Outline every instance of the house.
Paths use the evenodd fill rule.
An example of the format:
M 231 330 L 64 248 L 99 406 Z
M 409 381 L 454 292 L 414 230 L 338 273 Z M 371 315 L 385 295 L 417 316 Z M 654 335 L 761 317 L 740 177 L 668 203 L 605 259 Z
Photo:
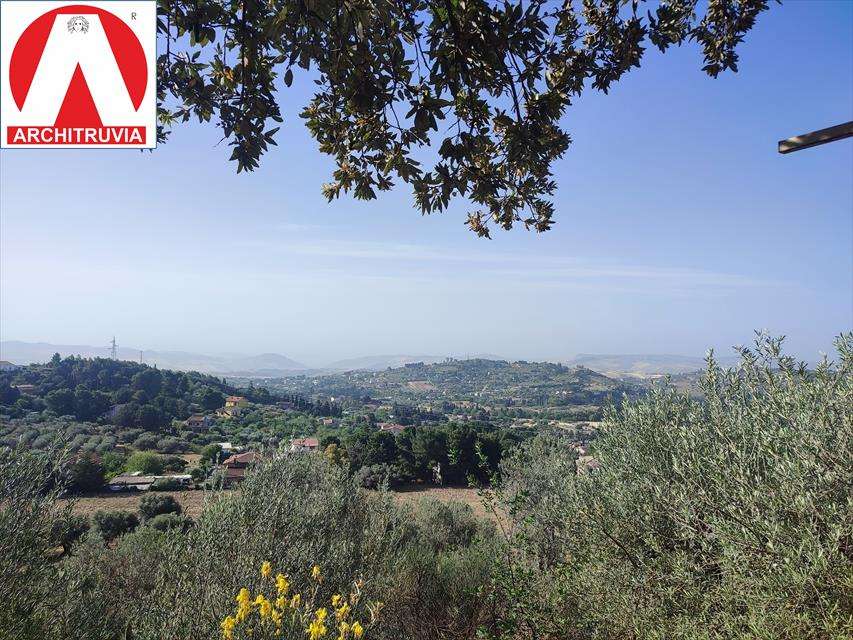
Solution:
M 192 476 L 188 474 L 172 475 L 144 475 L 140 472 L 134 472 L 115 476 L 107 485 L 108 490 L 116 492 L 121 491 L 145 491 L 149 490 L 155 481 L 167 479 L 176 482 L 184 487 L 189 487 L 192 483 Z
M 152 475 L 150 476 L 142 475 L 140 471 L 126 474 L 121 474 L 116 476 L 108 483 L 107 488 L 112 491 L 147 491 L 155 481 L 156 477 Z
M 227 396 L 225 403 L 226 408 L 238 407 L 242 408 L 247 407 L 249 403 L 246 397 L 240 396 Z
M 323 426 L 332 426 L 336 423 L 335 422 L 333 418 L 322 418 L 321 417 L 320 422 Z
M 259 453 L 250 451 L 244 453 L 231 455 L 222 462 L 223 476 L 223 482 L 224 486 L 232 486 L 242 481 L 245 477 L 248 468 L 260 461 L 262 457 Z
M 406 427 L 402 425 L 398 424 L 390 423 L 377 423 L 378 428 L 382 432 L 386 432 L 391 433 L 396 436 L 403 432 Z
M 289 451 L 292 452 L 311 452 L 319 450 L 319 439 L 312 437 L 308 437 L 304 438 L 291 439 Z
M 216 416 L 221 418 L 228 419 L 238 417 L 242 414 L 242 408 L 238 406 L 225 407 L 221 408 L 216 411 Z
M 17 389 L 21 394 L 28 395 L 36 395 L 36 386 L 31 384 L 18 384 L 16 385 L 12 385 L 12 387 Z
M 239 451 L 239 448 L 234 446 L 231 442 L 216 442 L 215 444 L 219 446 L 223 455 L 227 457 Z
M 214 421 L 212 417 L 200 414 L 193 414 L 184 422 L 185 426 L 192 430 L 201 429 L 207 429 L 214 425 Z

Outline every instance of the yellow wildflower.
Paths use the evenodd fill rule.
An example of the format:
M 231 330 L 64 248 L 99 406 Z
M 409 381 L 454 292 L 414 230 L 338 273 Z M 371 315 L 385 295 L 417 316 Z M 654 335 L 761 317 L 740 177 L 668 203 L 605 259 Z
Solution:
M 352 624 L 351 628 L 354 638 L 358 639 L 362 637 L 364 633 L 364 630 L 360 622 L 357 621 Z
M 295 609 L 298 608 L 301 602 L 301 596 L 298 592 L 292 596 L 290 603 L 291 608 Z
M 278 609 L 283 610 L 287 608 L 290 602 L 284 597 L 280 596 L 275 600 L 275 605 Z
M 289 583 L 287 577 L 279 572 L 276 577 L 276 584 L 279 595 L 286 595 L 289 589 Z
M 314 619 L 306 630 L 310 640 L 317 640 L 324 637 L 327 633 L 328 629 L 325 625 L 325 621 L 328 611 L 324 608 L 316 610 Z
M 236 625 L 236 620 L 232 616 L 228 616 L 222 621 L 221 626 L 223 634 L 223 638 L 226 640 L 231 640 L 233 637 L 233 631 Z
M 235 599 L 238 604 L 236 616 L 236 621 L 240 622 L 246 619 L 251 612 L 251 595 L 247 588 L 242 588 Z
M 320 565 L 314 565 L 312 569 L 311 574 L 312 578 L 320 582 L 322 581 L 322 577 L 321 570 L 319 566 Z
M 270 617 L 272 610 L 272 605 L 269 600 L 262 595 L 258 595 L 255 601 L 255 605 L 258 606 L 260 615 L 262 619 Z
M 345 640 L 348 636 L 350 629 L 350 625 L 346 622 L 341 622 L 339 626 L 339 635 L 338 640 Z
M 336 594 L 332 596 L 331 601 L 333 606 L 337 608 L 338 607 L 339 607 L 343 599 L 342 595 Z
M 347 615 L 350 610 L 350 605 L 344 601 L 343 605 L 336 609 L 336 616 L 338 620 L 343 620 Z
M 283 618 L 282 613 L 275 609 L 271 609 L 271 619 L 277 627 L 281 625 Z
M 270 561 L 264 561 L 261 566 L 261 575 L 265 578 L 269 577 L 272 572 L 272 567 Z

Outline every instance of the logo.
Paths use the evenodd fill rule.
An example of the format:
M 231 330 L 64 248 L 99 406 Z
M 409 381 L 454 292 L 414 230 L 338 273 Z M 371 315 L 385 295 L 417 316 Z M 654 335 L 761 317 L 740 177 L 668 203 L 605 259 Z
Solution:
M 156 144 L 156 10 L 154 0 L 108 0 L 83 4 L 22 0 L 3 0 L 0 5 L 0 144 L 5 148 L 153 148 Z
M 77 16 L 72 18 L 68 22 L 68 28 L 69 32 L 79 32 L 84 33 L 88 32 L 89 26 L 88 22 L 85 17 L 81 16 Z

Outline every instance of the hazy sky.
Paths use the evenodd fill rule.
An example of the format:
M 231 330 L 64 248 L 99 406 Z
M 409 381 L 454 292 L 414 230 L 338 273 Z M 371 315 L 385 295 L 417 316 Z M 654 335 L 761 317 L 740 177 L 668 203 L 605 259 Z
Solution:
M 275 351 L 312 365 L 367 354 L 455 354 L 486 352 L 514 358 L 559 359 L 581 352 L 702 354 L 707 347 L 723 348 L 750 341 L 754 328 L 787 335 L 790 349 L 807 358 L 829 349 L 834 335 L 853 326 L 853 139 L 782 157 L 775 152 L 778 139 L 853 119 L 853 2 L 790 2 L 763 15 L 741 52 L 741 72 L 713 80 L 702 74 L 700 51 L 689 45 L 663 56 L 648 50 L 644 63 L 605 95 L 589 92 L 569 111 L 565 122 L 575 142 L 558 166 L 557 225 L 547 234 L 496 231 L 492 241 L 478 239 L 464 227 L 466 203 L 458 202 L 446 213 L 424 218 L 414 211 L 405 185 L 369 204 L 345 198 L 328 205 L 319 192 L 333 165 L 318 153 L 297 115 L 312 87 L 305 77 L 281 95 L 288 116 L 278 144 L 255 173 L 237 175 L 213 125 L 177 128 L 171 141 L 151 154 L 134 151 L 0 151 L 0 335 L 1 339 L 104 345 L 114 333 L 122 346 L 150 349 L 255 353 Z

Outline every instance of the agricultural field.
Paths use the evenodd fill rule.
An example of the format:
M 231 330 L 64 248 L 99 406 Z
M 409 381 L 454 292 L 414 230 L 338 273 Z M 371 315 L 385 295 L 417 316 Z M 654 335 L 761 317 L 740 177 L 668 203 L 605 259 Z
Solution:
M 445 503 L 457 502 L 465 504 L 471 507 L 476 516 L 486 518 L 493 519 L 494 515 L 486 509 L 477 489 L 468 488 L 427 486 L 400 487 L 391 492 L 398 503 L 415 505 L 426 499 L 435 499 Z
M 458 502 L 468 505 L 478 517 L 493 519 L 494 515 L 485 508 L 476 488 L 424 486 L 401 487 L 392 491 L 395 500 L 400 504 L 416 505 L 426 499 L 435 499 L 445 503 Z M 74 513 L 91 518 L 99 510 L 116 510 L 137 511 L 142 497 L 150 492 L 102 492 L 96 495 L 70 498 L 60 500 L 60 504 L 72 503 Z M 208 501 L 218 496 L 231 494 L 233 490 L 212 491 L 196 490 L 187 491 L 157 492 L 157 495 L 168 495 L 173 497 L 182 505 L 183 513 L 194 519 L 200 515 Z
M 63 505 L 70 502 L 73 506 L 73 511 L 77 514 L 91 518 L 94 513 L 100 510 L 110 511 L 114 510 L 137 511 L 142 497 L 149 494 L 149 492 L 103 492 L 96 495 L 63 499 L 58 502 Z M 200 490 L 188 490 L 190 491 L 156 492 L 157 495 L 168 495 L 174 497 L 181 505 L 184 514 L 194 519 L 198 517 L 203 511 L 206 501 L 213 498 L 217 495 L 230 494 L 228 490 L 215 492 Z

